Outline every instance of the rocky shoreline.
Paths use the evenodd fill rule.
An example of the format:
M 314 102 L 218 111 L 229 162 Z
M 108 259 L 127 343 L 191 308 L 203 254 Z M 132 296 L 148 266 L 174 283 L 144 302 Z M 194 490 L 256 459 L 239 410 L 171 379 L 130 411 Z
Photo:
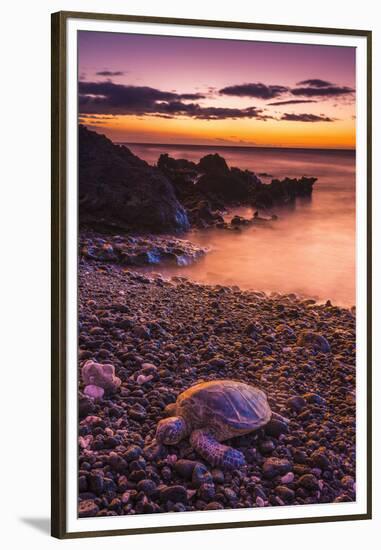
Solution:
M 186 266 L 200 260 L 209 250 L 205 247 L 197 246 L 188 240 L 176 238 L 172 236 L 161 236 L 149 234 L 143 235 L 114 235 L 107 233 L 102 234 L 92 231 L 81 231 L 79 241 L 79 254 L 87 259 L 119 265 L 140 267 L 148 265 L 163 265 Z
M 125 148 L 81 126 L 79 130 L 79 314 L 78 370 L 79 388 L 79 517 L 86 517 L 344 502 L 356 500 L 355 477 L 355 312 L 293 294 L 284 295 L 242 290 L 236 286 L 202 285 L 182 277 L 165 278 L 159 273 L 148 276 L 138 269 L 147 266 L 183 266 L 199 260 L 209 251 L 177 236 L 193 230 L 214 228 L 239 232 L 252 225 L 271 229 L 276 220 L 272 207 L 294 207 L 297 199 L 310 200 L 316 177 L 287 178 L 264 184 L 260 177 L 273 178 L 268 174 L 259 174 L 229 166 L 219 154 L 203 156 L 198 163 L 162 155 L 154 168 Z M 153 435 L 167 405 L 174 402 L 180 393 L 197 382 L 230 378 L 260 387 L 268 397 L 273 416 L 265 427 L 231 442 L 245 457 L 246 465 L 232 472 L 212 467 L 197 454 L 186 440 L 174 446 L 158 446 Z M 254 213 L 249 220 L 235 214 L 228 222 L 224 215 L 236 205 L 250 206 Z
M 79 514 L 84 517 L 306 504 L 355 501 L 355 312 L 293 295 L 272 295 L 231 287 L 201 285 L 179 276 L 166 281 L 160 274 L 148 277 L 118 260 L 82 253 L 79 263 Z M 235 472 L 212 468 L 191 449 L 187 441 L 158 451 L 153 440 L 157 423 L 162 418 L 165 405 L 174 402 L 179 393 L 195 382 L 227 377 L 253 384 L 264 390 L 276 416 L 263 430 L 232 440 L 232 445 L 244 453 L 247 465 Z M 87 388 L 83 368 L 85 363 L 111 365 L 117 382 L 98 395 Z M 113 254 L 121 255 L 115 235 L 112 239 Z M 81 236 L 81 246 L 86 247 L 90 238 L 89 234 Z M 131 243 L 144 249 L 144 243 Z M 105 243 L 97 242 L 101 250 Z
M 79 126 L 79 218 L 81 228 L 120 233 L 182 234 L 190 229 L 204 229 L 208 228 L 233 229 L 224 219 L 224 212 L 236 206 L 247 205 L 271 215 L 274 208 L 295 208 L 297 200 L 310 201 L 317 178 L 313 177 L 274 179 L 265 184 L 255 172 L 228 166 L 224 158 L 217 154 L 210 154 L 203 157 L 196 163 L 183 159 L 174 159 L 166 155 L 160 155 L 156 166 L 151 166 L 131 152 L 127 147 L 115 144 L 104 136 Z M 255 219 L 246 221 L 257 224 L 265 223 L 266 219 L 257 214 Z M 246 222 L 237 220 L 234 229 Z

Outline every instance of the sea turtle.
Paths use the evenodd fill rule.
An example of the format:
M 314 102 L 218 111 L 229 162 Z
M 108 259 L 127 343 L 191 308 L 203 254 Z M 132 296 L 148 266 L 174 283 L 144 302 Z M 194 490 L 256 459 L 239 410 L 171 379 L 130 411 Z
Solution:
M 267 424 L 270 420 L 272 413 L 265 393 L 256 387 L 235 380 L 214 380 L 207 382 L 201 382 L 189 388 L 179 395 L 176 402 L 167 406 L 166 413 L 171 416 L 160 421 L 157 426 L 156 439 L 159 444 L 174 445 L 183 439 L 189 436 L 191 446 L 206 460 L 213 466 L 217 466 L 225 468 L 237 468 L 245 464 L 244 455 L 239 451 L 220 442 L 233 437 L 249 433 Z

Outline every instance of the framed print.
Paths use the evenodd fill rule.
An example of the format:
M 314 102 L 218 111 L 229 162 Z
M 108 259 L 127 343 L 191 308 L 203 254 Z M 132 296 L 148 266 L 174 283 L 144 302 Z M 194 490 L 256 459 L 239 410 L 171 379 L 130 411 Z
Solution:
M 62 538 L 364 519 L 371 518 L 371 268 L 371 31 L 85 13 L 59 12 L 52 15 L 52 536 Z

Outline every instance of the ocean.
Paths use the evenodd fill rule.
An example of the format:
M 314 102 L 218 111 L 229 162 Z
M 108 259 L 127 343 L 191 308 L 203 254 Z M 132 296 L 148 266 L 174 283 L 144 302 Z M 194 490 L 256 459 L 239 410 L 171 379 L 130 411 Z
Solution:
M 237 234 L 220 230 L 208 230 L 190 233 L 184 237 L 194 242 L 209 247 L 210 251 L 202 261 L 191 266 L 159 268 L 164 276 L 183 275 L 197 281 L 214 284 L 237 285 L 243 289 L 253 289 L 267 292 L 298 293 L 323 301 L 330 299 L 334 304 L 349 307 L 355 304 L 355 152 L 346 150 L 328 150 L 198 146 L 147 144 L 126 144 L 132 151 L 152 165 L 156 164 L 160 153 L 167 153 L 172 157 L 197 161 L 206 154 L 218 152 L 232 166 L 253 171 L 268 183 L 273 178 L 313 176 L 318 178 L 310 202 L 298 202 L 293 210 L 275 209 L 270 212 L 260 212 L 261 216 L 276 213 L 279 219 L 273 223 L 271 229 L 250 227 Z M 229 214 L 237 213 L 246 216 L 252 216 L 252 208 L 239 208 Z

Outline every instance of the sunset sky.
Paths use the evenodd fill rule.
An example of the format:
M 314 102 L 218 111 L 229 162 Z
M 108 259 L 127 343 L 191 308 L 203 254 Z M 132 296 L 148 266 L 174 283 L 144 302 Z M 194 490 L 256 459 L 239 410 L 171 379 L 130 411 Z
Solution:
M 298 147 L 355 148 L 355 48 L 226 40 L 152 36 L 81 31 L 78 37 L 79 75 L 79 108 L 80 122 L 106 135 L 114 141 L 149 143 Z

